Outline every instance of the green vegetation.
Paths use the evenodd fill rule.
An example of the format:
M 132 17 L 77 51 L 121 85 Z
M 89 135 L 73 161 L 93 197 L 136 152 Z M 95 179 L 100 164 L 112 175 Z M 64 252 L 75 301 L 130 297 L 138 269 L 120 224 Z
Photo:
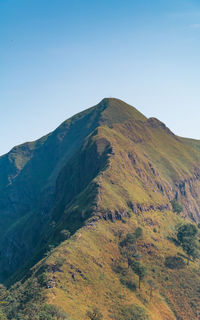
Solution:
M 122 256 L 126 258 L 128 263 L 128 269 L 130 266 L 132 270 L 138 275 L 139 281 L 139 290 L 140 288 L 141 282 L 145 276 L 146 274 L 146 269 L 140 262 L 135 260 L 136 259 L 140 259 L 140 255 L 138 255 L 137 250 L 137 241 L 138 239 L 142 239 L 143 233 L 142 229 L 143 228 L 139 227 L 132 233 L 128 233 L 124 239 L 119 243 L 120 247 L 120 251 L 122 255 Z M 122 278 L 121 280 L 124 285 L 125 283 L 127 287 L 132 288 L 133 292 L 136 288 L 135 283 L 130 280 L 131 279 L 126 279 Z
M 132 270 L 128 269 L 127 271 L 127 267 L 125 267 L 119 263 L 118 263 L 114 265 L 113 266 L 113 271 L 119 275 L 120 282 L 130 290 L 132 291 L 136 291 L 137 287 L 135 280 L 133 280 L 133 276 L 130 271 Z
M 141 228 L 140 227 L 136 229 L 134 233 L 128 233 L 124 239 L 120 242 L 120 250 L 122 255 L 127 259 L 128 267 L 131 265 L 131 262 L 133 258 L 137 258 L 138 257 L 136 243 L 138 239 L 142 238 L 143 233 Z
M 153 118 L 147 119 L 135 109 L 117 99 L 104 99 L 100 104 L 66 121 L 55 131 L 38 141 L 15 148 L 7 155 L 0 158 L 0 204 L 2 221 L 0 237 L 0 277 L 9 288 L 2 288 L 1 305 L 2 317 L 12 320 L 46 320 L 61 319 L 80 320 L 95 319 L 118 320 L 157 320 L 196 319 L 199 307 L 199 282 L 200 276 L 198 254 L 198 233 L 194 228 L 194 221 L 198 222 L 198 208 L 200 201 L 198 191 L 200 187 L 198 165 L 200 157 L 200 142 L 180 138 L 176 136 L 160 121 Z M 184 258 L 192 262 L 185 268 Z M 176 198 L 181 204 L 174 200 L 169 206 L 169 199 Z M 176 214 L 181 212 L 184 206 L 184 215 Z
M 136 282 L 132 280 L 129 274 L 127 275 L 121 275 L 120 279 L 121 283 L 127 287 L 129 289 L 134 292 L 136 291 L 137 287 L 136 283 L 134 283 Z
M 178 213 L 179 215 L 183 210 L 183 206 L 174 199 L 171 201 L 171 204 L 174 212 Z
M 139 281 L 139 290 L 141 286 L 141 281 L 143 280 L 146 275 L 147 271 L 146 273 L 146 269 L 145 266 L 140 263 L 141 262 L 135 261 L 131 261 L 131 267 L 134 272 L 138 275 Z
M 95 308 L 91 311 L 87 311 L 86 316 L 87 314 L 87 317 L 91 320 L 101 320 L 103 319 L 103 315 L 102 314 L 97 308 Z
M 20 282 L 11 287 L 9 291 L 4 287 L 2 285 L 0 289 L 0 294 L 2 301 L 2 310 L 0 310 L 0 319 L 17 320 L 65 320 L 69 319 L 66 313 L 60 307 L 53 305 L 46 304 L 46 299 L 41 285 L 36 278 L 32 278 L 24 284 Z
M 185 263 L 182 257 L 174 256 L 167 256 L 165 260 L 165 266 L 171 269 L 181 269 L 185 267 Z
M 58 307 L 53 305 L 44 305 L 44 306 L 40 312 L 39 317 L 40 320 L 65 320 L 69 319 L 66 313 Z
M 195 259 L 199 257 L 200 252 L 200 248 L 197 237 L 198 230 L 196 226 L 192 224 L 189 223 L 179 227 L 178 230 L 177 234 L 177 238 L 185 253 L 187 254 L 188 258 L 188 264 L 189 264 L 190 257 L 191 258 Z

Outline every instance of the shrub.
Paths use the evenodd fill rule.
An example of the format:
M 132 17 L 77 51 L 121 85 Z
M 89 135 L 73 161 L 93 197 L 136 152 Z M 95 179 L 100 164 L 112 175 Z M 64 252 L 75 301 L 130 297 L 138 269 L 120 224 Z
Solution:
M 180 204 L 179 204 L 175 199 L 171 201 L 171 206 L 172 204 L 173 211 L 179 214 L 183 211 L 183 206 Z
M 112 267 L 112 268 L 114 272 L 124 276 L 127 274 L 127 268 L 126 268 L 122 265 L 118 263 L 114 263 Z
M 139 228 L 136 228 L 135 232 L 131 233 L 128 233 L 124 239 L 119 243 L 120 249 L 120 253 L 127 259 L 128 267 L 130 267 L 131 260 L 137 256 L 137 240 L 140 238 L 142 238 L 143 234 L 142 228 L 138 227 Z M 138 255 L 137 259 L 139 257 Z
M 138 227 L 138 229 L 137 227 L 134 233 L 128 233 L 124 239 L 120 242 L 120 246 L 122 247 L 130 245 L 134 245 L 136 243 L 137 239 L 142 238 L 143 234 L 143 232 L 142 228 Z
M 39 284 L 43 287 L 47 287 L 47 284 L 49 280 L 49 277 L 47 273 L 44 272 L 38 276 L 38 280 Z
M 176 246 L 180 246 L 180 244 L 178 240 L 177 239 L 177 238 L 171 236 L 167 236 L 167 240 L 168 240 L 175 244 Z
M 198 231 L 195 225 L 189 223 L 184 225 L 183 225 L 178 228 L 178 230 L 177 237 L 180 243 L 183 243 L 185 239 L 190 238 L 194 238 L 197 234 Z
M 143 231 L 141 227 L 138 227 L 138 229 L 137 227 L 134 233 L 134 234 L 137 240 L 138 239 L 143 237 Z
M 92 320 L 102 320 L 103 318 L 103 316 L 101 312 L 96 308 L 95 307 L 92 311 L 88 311 L 86 314 L 89 319 Z
M 121 277 L 120 280 L 121 283 L 126 286 L 126 287 L 132 291 L 136 291 L 137 287 L 136 283 L 131 279 L 127 276 L 123 277 Z
M 181 269 L 185 267 L 185 263 L 183 259 L 181 257 L 175 256 L 168 256 L 167 258 L 166 256 L 165 262 L 165 266 L 171 269 Z
M 134 245 L 136 241 L 136 238 L 134 233 L 128 233 L 124 239 L 120 242 L 120 246 L 123 247 L 125 247 L 129 245 Z
M 189 260 L 192 256 L 193 259 L 195 259 L 199 257 L 199 246 L 197 242 L 197 236 L 198 230 L 196 226 L 193 224 L 190 223 L 183 225 L 178 228 L 177 238 L 185 253 L 187 254 L 188 258 L 188 263 L 189 265 Z
M 141 282 L 146 275 L 146 270 L 145 266 L 140 263 L 141 262 L 135 261 L 131 261 L 131 264 L 130 264 L 133 271 L 138 275 L 139 279 L 139 288 L 140 290 L 140 286 Z

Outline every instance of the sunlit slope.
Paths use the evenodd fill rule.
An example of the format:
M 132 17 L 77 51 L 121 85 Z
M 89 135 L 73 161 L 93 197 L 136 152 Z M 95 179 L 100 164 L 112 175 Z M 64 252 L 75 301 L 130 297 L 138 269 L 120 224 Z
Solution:
M 12 222 L 5 231 L 2 242 L 1 271 L 6 283 L 13 283 L 17 280 L 22 280 L 22 297 L 27 295 L 27 287 L 34 287 L 37 281 L 41 293 L 48 298 L 46 302 L 57 305 L 67 313 L 71 320 L 87 320 L 86 312 L 96 306 L 106 319 L 122 320 L 123 310 L 132 305 L 139 307 L 146 316 L 138 319 L 163 320 L 177 320 L 197 319 L 198 309 L 199 282 L 200 278 L 198 261 L 192 261 L 180 269 L 169 269 L 165 263 L 168 256 L 186 257 L 181 247 L 175 242 L 177 226 L 188 221 L 197 225 L 200 220 L 200 151 L 198 141 L 177 137 L 165 125 L 155 118 L 148 119 L 132 107 L 117 99 L 103 99 L 101 103 L 63 123 L 56 131 L 29 146 L 31 151 L 22 156 L 22 146 L 16 149 L 18 157 L 12 152 L 5 158 L 11 157 L 13 168 L 18 164 L 17 174 L 12 176 L 2 195 L 2 217 L 8 215 Z M 139 290 L 138 277 L 127 265 L 127 260 L 120 250 L 120 243 L 128 233 L 133 233 L 138 227 L 142 228 L 142 236 L 136 243 L 138 260 L 145 266 L 147 271 Z M 39 311 L 43 306 L 35 294 L 25 305 L 19 294 L 20 303 L 14 308 L 29 320 L 30 308 L 34 309 L 35 304 Z M 172 199 L 183 206 L 183 211 L 177 215 L 172 208 Z M 9 200 L 16 209 L 13 213 L 9 206 Z M 19 289 L 15 286 L 12 290 L 17 297 Z M 10 310 L 7 318 L 12 319 Z M 70 231 L 71 237 L 65 241 L 68 236 Z M 153 280 L 154 285 L 152 290 L 151 284 Z
M 39 265 L 44 266 L 51 288 L 46 289 L 48 301 L 61 307 L 73 319 L 87 319 L 86 312 L 95 307 L 99 309 L 106 319 L 117 319 L 122 308 L 133 304 L 143 308 L 152 320 L 157 319 L 168 320 L 179 319 L 196 319 L 196 310 L 198 309 L 199 271 L 198 263 L 191 263 L 189 267 L 182 270 L 171 270 L 165 267 L 165 257 L 183 252 L 166 238 L 174 232 L 174 226 L 182 221 L 169 211 L 162 212 L 144 212 L 138 217 L 133 216 L 114 223 L 102 220 L 100 222 L 91 224 L 79 230 L 73 238 L 65 242 L 56 249 L 48 259 Z M 126 260 L 120 255 L 119 244 L 122 237 L 129 232 L 133 232 L 138 225 L 144 229 L 144 236 L 137 244 L 142 263 L 147 267 L 147 275 L 143 282 L 140 289 L 133 290 L 127 286 L 135 283 L 138 287 L 138 277 L 127 266 Z M 150 289 L 149 280 L 154 280 L 155 286 L 152 299 L 150 297 Z M 48 272 L 60 262 L 60 270 L 54 273 Z
M 50 270 L 58 261 L 62 261 L 61 272 L 56 272 L 52 285 L 47 291 L 48 301 L 61 307 L 74 319 L 87 319 L 86 312 L 96 306 L 107 319 L 116 319 L 122 308 L 132 304 L 142 307 L 150 319 L 196 319 L 198 307 L 199 273 L 198 262 L 192 262 L 189 266 L 179 270 L 171 270 L 164 265 L 166 257 L 171 256 L 184 255 L 182 249 L 169 240 L 170 236 L 174 236 L 177 224 L 185 223 L 185 217 L 198 219 L 198 213 L 193 210 L 193 205 L 197 211 L 199 207 L 199 194 L 194 195 L 193 188 L 197 190 L 199 186 L 198 169 L 198 164 L 200 157 L 199 151 L 174 135 L 161 123 L 155 119 L 150 119 L 144 123 L 140 121 L 130 121 L 110 127 L 100 126 L 93 137 L 97 141 L 106 141 L 109 146 L 108 164 L 95 178 L 95 182 L 98 187 L 98 194 L 92 214 L 85 226 L 78 231 L 72 238 L 59 246 L 45 262 Z M 120 253 L 119 246 L 120 240 L 129 232 L 133 232 L 137 227 L 141 227 L 144 233 L 143 237 L 137 244 L 141 260 L 147 268 L 147 275 L 142 286 L 141 290 L 132 291 L 125 283 L 131 281 L 137 283 L 138 277 L 127 268 L 127 262 Z M 173 212 L 170 201 L 175 198 L 184 206 L 184 211 L 180 216 Z M 155 283 L 154 296 L 150 298 L 150 287 L 149 283 L 152 279 Z M 179 186 L 184 182 L 190 186 L 186 193 Z M 99 156 L 104 149 L 99 144 Z

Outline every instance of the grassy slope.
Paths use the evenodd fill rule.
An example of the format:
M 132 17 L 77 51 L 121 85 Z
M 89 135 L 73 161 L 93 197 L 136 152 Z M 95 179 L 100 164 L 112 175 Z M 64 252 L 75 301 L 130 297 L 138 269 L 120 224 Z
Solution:
M 45 266 L 47 273 L 53 284 L 53 288 L 45 289 L 49 303 L 55 304 L 63 308 L 74 320 L 85 319 L 86 311 L 96 305 L 107 320 L 112 319 L 112 315 L 117 315 L 121 307 L 131 304 L 136 304 L 145 308 L 151 319 L 159 320 L 188 319 L 196 319 L 197 295 L 200 274 L 198 264 L 193 262 L 182 270 L 169 270 L 164 265 L 165 256 L 183 253 L 180 247 L 176 246 L 166 238 L 174 234 L 177 223 L 184 223 L 183 219 L 167 209 L 140 212 L 136 215 L 131 211 L 130 203 L 139 204 L 145 207 L 150 205 L 155 206 L 168 204 L 170 209 L 169 200 L 173 198 L 176 190 L 176 182 L 193 178 L 193 173 L 200 160 L 200 150 L 191 143 L 175 136 L 157 120 L 148 120 L 134 109 L 118 100 L 110 100 L 106 99 L 102 102 L 104 109 L 99 121 L 100 126 L 91 139 L 96 146 L 99 159 L 105 150 L 105 140 L 113 152 L 108 153 L 108 164 L 99 170 L 88 180 L 88 184 L 71 203 L 63 208 L 63 197 L 58 203 L 54 213 L 58 214 L 57 231 L 66 226 L 68 217 L 82 211 L 93 210 L 93 215 L 101 217 L 106 213 L 125 212 L 130 216 L 114 222 L 89 218 L 88 223 L 77 231 L 71 238 L 58 246 L 48 258 L 39 262 L 33 269 L 33 275 Z M 119 252 L 120 235 L 124 235 L 128 232 L 134 231 L 137 226 L 142 226 L 144 233 L 144 238 L 138 242 L 138 250 L 142 257 L 142 261 L 147 267 L 148 275 L 140 291 L 132 292 L 120 282 L 120 275 L 114 271 L 113 266 L 117 264 L 124 268 L 131 279 L 137 282 L 137 276 L 127 270 L 126 264 Z M 66 183 L 69 169 L 67 165 L 61 175 L 59 194 L 64 195 L 68 187 Z M 157 287 L 150 301 L 148 279 L 153 279 Z M 58 260 L 62 261 L 61 271 L 52 272 L 52 266 L 56 265 Z M 98 186 L 98 194 L 91 197 L 93 185 Z M 187 200 L 194 205 L 192 195 L 188 193 Z M 83 147 L 83 153 L 89 151 L 87 141 Z M 79 167 L 80 163 L 75 161 L 71 161 Z M 87 171 L 83 166 L 82 171 Z M 74 170 L 72 165 L 70 172 Z M 84 160 L 81 155 L 80 161 Z
M 109 165 L 105 171 L 100 173 L 95 179 L 99 186 L 99 195 L 95 214 L 100 215 L 106 212 L 127 211 L 131 217 L 127 217 L 124 222 L 118 221 L 113 222 L 101 220 L 90 224 L 82 228 L 69 240 L 61 244 L 45 262 L 49 266 L 55 265 L 59 259 L 63 260 L 62 271 L 54 274 L 49 273 L 49 277 L 53 279 L 55 287 L 47 290 L 49 302 L 61 307 L 74 319 L 87 319 L 85 315 L 87 310 L 95 306 L 101 311 L 106 319 L 112 319 L 112 315 L 117 315 L 121 307 L 131 304 L 136 304 L 145 308 L 150 318 L 155 320 L 190 319 L 196 319 L 197 297 L 199 277 L 199 270 L 198 263 L 193 263 L 181 270 L 169 270 L 164 265 L 165 257 L 169 255 L 183 254 L 182 250 L 166 238 L 175 233 L 175 226 L 179 223 L 184 223 L 183 219 L 169 210 L 144 212 L 137 215 L 133 213 L 128 205 L 130 201 L 137 204 L 150 205 L 169 204 L 169 196 L 173 197 L 173 183 L 178 179 L 189 177 L 192 173 L 199 157 L 199 152 L 192 149 L 190 145 L 185 144 L 160 126 L 153 128 L 147 123 L 145 128 L 142 122 L 113 125 L 113 128 L 99 127 L 98 134 L 92 138 L 99 142 L 103 138 L 107 139 L 112 147 L 113 153 L 109 158 Z M 132 292 L 121 283 L 119 274 L 113 271 L 113 265 L 117 263 L 125 268 L 130 278 L 137 282 L 137 276 L 128 271 L 126 264 L 119 252 L 119 236 L 135 230 L 138 225 L 144 229 L 144 238 L 138 242 L 138 250 L 142 257 L 141 261 L 147 266 L 148 275 L 140 291 Z M 148 279 L 154 279 L 157 288 L 152 299 L 150 301 Z M 157 188 L 156 181 L 163 185 L 165 192 L 163 193 Z M 155 167 L 156 175 L 150 170 L 149 163 Z M 101 153 L 101 146 L 98 152 Z
M 73 239 L 65 242 L 52 254 L 47 263 L 51 265 L 56 263 L 58 258 L 62 258 L 66 259 L 62 267 L 63 273 L 58 272 L 54 275 L 56 278 L 56 287 L 52 289 L 48 289 L 49 302 L 57 305 L 61 307 L 74 319 L 86 319 L 85 314 L 88 309 L 97 306 L 104 315 L 105 319 L 112 319 L 112 314 L 118 314 L 121 307 L 130 304 L 136 304 L 144 307 L 151 318 L 156 320 L 175 319 L 174 314 L 179 315 L 180 319 L 195 319 L 195 313 L 190 304 L 193 300 L 193 303 L 197 297 L 199 274 L 198 263 L 193 263 L 182 271 L 171 271 L 164 266 L 164 258 L 169 255 L 182 252 L 166 239 L 169 231 L 173 233 L 175 224 L 180 221 L 173 213 L 167 212 L 163 215 L 158 212 L 150 212 L 143 214 L 137 218 L 133 217 L 128 220 L 126 224 L 119 222 L 114 223 L 102 221 L 95 226 L 82 228 Z M 134 230 L 137 225 L 144 227 L 145 233 L 144 239 L 139 242 L 139 251 L 143 256 L 142 260 L 148 268 L 148 275 L 140 291 L 138 290 L 134 293 L 121 284 L 118 274 L 113 271 L 112 267 L 115 262 L 120 263 L 127 271 L 127 263 L 124 262 L 118 250 L 119 232 L 126 233 Z M 157 286 L 152 299 L 150 302 L 148 279 L 154 279 Z M 158 231 L 155 235 L 153 231 L 153 227 L 148 225 L 147 220 L 151 218 Z M 130 278 L 137 282 L 137 276 L 131 273 Z M 85 278 L 82 277 L 77 270 L 81 271 Z M 72 271 L 75 275 L 75 280 L 72 279 Z M 146 249 L 147 244 L 150 245 L 150 249 Z M 166 225 L 168 225 L 168 230 L 166 233 Z

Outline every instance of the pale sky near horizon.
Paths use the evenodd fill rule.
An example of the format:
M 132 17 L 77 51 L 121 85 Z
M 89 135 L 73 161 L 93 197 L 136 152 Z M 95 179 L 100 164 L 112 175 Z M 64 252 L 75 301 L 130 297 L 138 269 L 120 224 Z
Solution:
M 103 0 L 99 1 L 89 0 L 0 0 L 0 133 L 1 137 L 0 154 L 6 153 L 15 145 L 28 141 L 34 140 L 53 130 L 62 122 L 74 114 L 96 104 L 105 97 L 114 97 L 119 98 L 134 106 L 148 117 L 154 116 L 166 123 L 168 127 L 178 135 L 200 139 L 200 89 L 200 0 L 142 0 L 138 1 L 130 0 Z

